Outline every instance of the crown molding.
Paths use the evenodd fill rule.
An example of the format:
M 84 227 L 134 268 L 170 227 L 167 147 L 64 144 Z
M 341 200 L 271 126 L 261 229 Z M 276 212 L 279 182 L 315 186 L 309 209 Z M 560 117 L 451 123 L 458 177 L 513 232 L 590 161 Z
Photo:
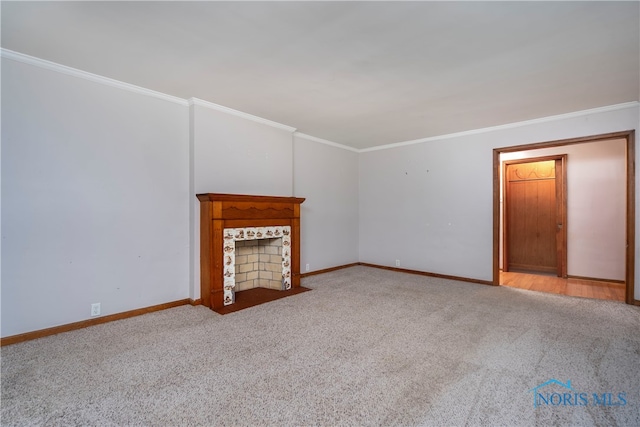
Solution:
M 196 105 L 213 109 L 237 116 L 291 132 L 295 132 L 295 128 L 223 106 L 195 98 L 191 98 L 188 100 L 113 79 L 77 69 L 39 58 L 28 55 L 0 47 L 0 57 L 35 66 L 52 71 L 80 78 L 101 84 L 169 101 L 185 106 Z
M 635 101 L 562 114 L 490 127 L 400 142 L 360 149 L 319 138 L 296 131 L 296 128 L 279 123 L 207 101 L 196 98 L 184 99 L 117 80 L 80 70 L 4 48 L 0 48 L 0 57 L 35 66 L 45 69 L 80 78 L 97 83 L 172 102 L 184 106 L 196 105 L 216 110 L 240 117 L 290 132 L 297 136 L 316 142 L 358 153 L 362 153 L 389 149 L 429 142 L 509 129 L 530 125 L 578 117 L 599 113 L 639 107 L 640 103 Z
M 484 133 L 516 128 L 524 126 L 554 121 L 585 116 L 593 114 L 632 108 L 640 106 L 639 101 L 633 101 L 624 103 L 567 113 L 539 118 L 490 127 L 436 136 L 372 147 L 358 150 L 361 153 L 395 148 L 423 143 Z
M 323 144 L 342 149 L 354 152 L 359 153 L 361 150 L 348 146 L 331 141 L 319 138 L 299 132 L 295 132 L 294 136 L 295 136 Z
M 126 90 L 179 104 L 184 106 L 188 106 L 188 102 L 184 99 L 148 89 L 138 86 L 95 74 L 59 64 L 49 61 L 6 49 L 0 47 L 0 56 L 4 58 L 20 62 L 53 71 L 113 87 Z
M 188 101 L 189 105 L 195 105 L 219 111 L 236 116 L 273 127 L 287 131 L 292 133 L 296 131 L 296 128 L 266 119 L 237 110 L 217 104 L 197 98 L 192 97 Z

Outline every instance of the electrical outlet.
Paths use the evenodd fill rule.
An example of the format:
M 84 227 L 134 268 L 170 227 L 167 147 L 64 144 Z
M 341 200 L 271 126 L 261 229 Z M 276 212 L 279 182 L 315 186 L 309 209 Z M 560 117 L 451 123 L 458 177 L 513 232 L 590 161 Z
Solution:
M 101 309 L 101 304 L 99 303 L 95 303 L 91 304 L 91 316 L 96 316 L 100 315 Z
M 395 262 L 395 266 L 398 267 L 400 267 L 400 260 L 396 260 Z
M 310 264 L 307 263 L 306 266 L 306 271 L 308 272 L 310 269 Z

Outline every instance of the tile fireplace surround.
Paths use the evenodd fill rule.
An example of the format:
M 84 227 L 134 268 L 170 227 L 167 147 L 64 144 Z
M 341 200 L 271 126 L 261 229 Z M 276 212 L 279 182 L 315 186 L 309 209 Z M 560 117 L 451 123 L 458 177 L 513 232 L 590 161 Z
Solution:
M 200 225 L 201 293 L 202 304 L 212 309 L 217 309 L 233 303 L 236 289 L 236 242 L 264 239 L 281 238 L 282 242 L 281 278 L 280 271 L 276 272 L 274 267 L 267 267 L 271 276 L 272 285 L 276 280 L 282 283 L 282 289 L 296 288 L 300 286 L 300 204 L 306 199 L 292 197 L 258 196 L 208 193 L 196 195 L 200 202 L 201 214 Z

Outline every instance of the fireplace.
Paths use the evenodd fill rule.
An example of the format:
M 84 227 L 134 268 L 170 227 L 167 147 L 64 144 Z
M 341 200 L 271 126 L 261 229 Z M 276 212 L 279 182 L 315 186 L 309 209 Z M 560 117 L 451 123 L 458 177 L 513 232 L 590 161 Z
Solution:
M 224 257 L 223 290 L 223 305 L 229 305 L 235 303 L 235 292 L 260 287 L 282 290 L 287 290 L 291 288 L 291 226 L 274 226 L 272 227 L 249 227 L 236 229 L 224 228 L 223 257 Z
M 290 258 L 287 252 L 283 252 L 282 237 L 253 240 L 235 241 L 235 253 L 229 255 L 225 254 L 225 289 L 228 281 L 235 292 L 246 290 L 258 287 L 280 290 L 290 289 L 291 285 L 290 279 L 287 275 L 290 267 Z M 227 271 L 234 275 L 228 280 Z M 283 232 L 276 228 L 276 234 L 279 230 L 281 236 Z
M 306 199 L 289 197 L 255 196 L 207 193 L 196 195 L 200 201 L 201 213 L 200 245 L 201 249 L 201 296 L 203 305 L 215 309 L 234 304 L 235 292 L 256 287 L 286 290 L 300 287 L 300 204 Z

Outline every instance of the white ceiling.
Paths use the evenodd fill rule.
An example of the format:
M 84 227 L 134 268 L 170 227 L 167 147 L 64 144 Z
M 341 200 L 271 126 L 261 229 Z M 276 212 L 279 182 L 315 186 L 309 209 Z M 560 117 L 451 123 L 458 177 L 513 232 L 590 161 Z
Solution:
M 1 43 L 4 48 L 186 99 L 195 97 L 297 128 L 300 132 L 360 149 L 640 100 L 640 2 L 198 2 L 1 2 Z

